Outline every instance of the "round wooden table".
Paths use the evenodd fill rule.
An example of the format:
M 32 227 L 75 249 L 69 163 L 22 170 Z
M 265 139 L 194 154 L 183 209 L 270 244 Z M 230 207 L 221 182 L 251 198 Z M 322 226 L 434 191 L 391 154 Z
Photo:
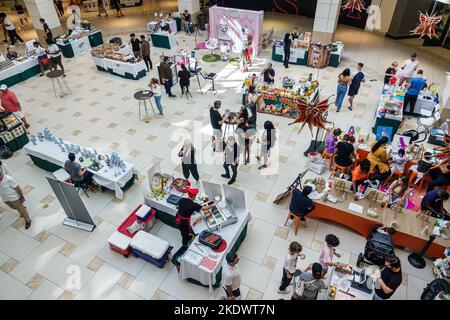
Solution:
M 151 99 L 153 97 L 153 93 L 151 91 L 147 90 L 141 90 L 134 93 L 134 98 L 139 101 L 139 121 L 141 121 L 141 107 L 143 102 L 144 109 L 146 114 L 146 117 L 144 121 L 147 122 L 149 121 L 149 117 L 148 112 L 146 101 L 149 101 L 151 107 L 156 118 L 156 113 L 152 104 Z

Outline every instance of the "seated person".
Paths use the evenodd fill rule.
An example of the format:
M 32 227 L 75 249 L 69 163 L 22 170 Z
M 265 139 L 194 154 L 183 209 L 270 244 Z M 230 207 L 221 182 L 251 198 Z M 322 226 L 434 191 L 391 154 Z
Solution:
M 17 52 L 12 49 L 12 47 L 8 47 L 7 50 L 7 52 L 6 57 L 10 60 L 14 60 L 18 58 L 19 54 Z
M 312 192 L 312 188 L 309 186 L 305 186 L 301 192 L 298 188 L 293 189 L 291 193 L 291 200 L 290 204 L 289 209 L 292 213 L 300 217 L 302 221 L 305 221 L 305 216 L 314 210 L 315 206 L 312 200 L 307 196 Z
M 341 141 L 336 145 L 336 149 L 335 149 L 331 158 L 333 159 L 332 161 L 338 165 L 343 167 L 347 167 L 353 164 L 353 160 L 356 159 L 355 150 L 351 142 L 351 139 L 349 135 L 344 135 L 343 141 Z
M 89 185 L 92 181 L 93 173 L 89 172 L 87 167 L 82 168 L 80 164 L 76 162 L 76 158 L 74 153 L 69 153 L 68 158 L 65 163 L 64 166 L 65 170 L 67 170 L 74 185 L 81 184 L 85 184 Z
M 378 190 L 380 186 L 380 182 L 376 179 L 376 175 L 374 173 L 370 173 L 368 177 L 364 182 L 359 185 L 357 192 L 354 197 L 355 201 L 359 200 L 364 199 L 366 191 L 369 187 L 373 189 Z
M 391 175 L 390 166 L 389 168 L 390 155 L 387 149 L 387 144 L 389 140 L 386 136 L 382 136 L 379 140 L 372 144 L 370 153 L 368 154 L 367 158 L 371 163 L 371 170 L 377 174 L 377 178 L 376 179 L 382 182 Z
M 397 180 L 393 182 L 387 191 L 386 197 L 383 201 L 382 207 L 387 206 L 389 209 L 393 204 L 397 204 L 403 206 L 410 191 L 409 184 L 409 176 L 403 176 Z
M 294 292 L 291 300 L 316 300 L 319 290 L 324 290 L 328 287 L 323 280 L 322 271 L 323 269 L 320 263 L 314 263 L 310 265 L 302 273 L 299 269 L 294 273 L 293 290 Z M 305 283 L 304 284 L 303 294 L 300 296 L 301 290 L 301 282 Z
M 342 134 L 342 130 L 338 128 L 336 129 L 335 129 L 327 135 L 325 142 L 325 149 L 330 155 L 334 153 L 336 146 L 339 140 L 339 136 Z
M 366 180 L 368 179 L 370 171 L 370 167 L 371 165 L 369 160 L 367 159 L 363 159 L 359 165 L 355 167 L 351 174 L 351 180 L 353 184 L 352 189 L 354 192 L 358 192 L 358 186 L 362 184 Z
M 391 171 L 395 174 L 401 175 L 403 174 L 405 165 L 407 162 L 412 160 L 412 158 L 406 154 L 405 150 L 401 147 L 398 151 L 398 154 L 392 156 L 392 162 L 390 166 Z
M 446 210 L 444 209 L 443 204 L 444 201 L 449 199 L 449 194 L 445 190 L 441 189 L 436 189 L 438 190 L 433 190 L 426 193 L 422 200 L 421 205 L 421 209 L 426 212 L 431 212 L 431 216 L 437 218 L 448 220 L 450 218 Z
M 416 165 L 411 166 L 409 170 L 411 171 L 413 177 L 411 181 L 412 185 L 419 183 L 420 181 L 426 173 L 428 173 L 433 166 L 436 165 L 436 161 L 433 158 L 431 153 L 426 151 L 423 155 L 422 159 L 420 159 Z
M 450 185 L 450 158 L 445 158 L 447 159 L 442 160 L 436 165 L 430 169 L 429 174 L 431 178 L 431 180 L 429 184 L 428 183 L 427 191 L 432 191 L 436 187 L 444 187 Z

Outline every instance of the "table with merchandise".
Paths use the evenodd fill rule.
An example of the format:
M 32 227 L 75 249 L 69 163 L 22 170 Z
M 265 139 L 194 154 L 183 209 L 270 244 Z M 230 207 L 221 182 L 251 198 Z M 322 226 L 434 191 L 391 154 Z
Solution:
M 12 61 L 8 60 L 8 59 L 0 63 L 0 84 L 5 84 L 9 87 L 26 80 L 40 73 L 40 69 L 38 61 L 37 56 L 31 56 L 29 57 L 19 57 L 19 59 Z
M 20 149 L 29 142 L 29 139 L 26 132 L 26 129 L 22 122 L 14 114 L 7 112 L 3 112 L 5 113 L 0 113 L 0 144 L 5 145 L 13 152 Z
M 99 45 L 103 44 L 103 39 L 102 34 L 100 30 L 98 30 L 91 32 L 88 30 L 84 30 L 75 37 L 73 36 L 76 31 L 70 36 L 60 37 L 56 39 L 56 43 L 60 49 L 64 57 L 69 58 L 77 57 L 90 51 L 91 47 L 95 47 Z

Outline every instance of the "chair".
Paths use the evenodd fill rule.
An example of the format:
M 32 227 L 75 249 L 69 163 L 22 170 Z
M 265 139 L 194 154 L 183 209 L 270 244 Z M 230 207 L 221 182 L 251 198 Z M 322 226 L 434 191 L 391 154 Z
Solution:
M 210 54 L 205 56 L 207 56 L 210 59 L 214 58 L 214 49 L 215 51 L 218 47 L 218 39 L 214 38 L 209 38 L 205 43 L 205 47 L 210 50 Z
M 300 221 L 304 221 L 305 227 L 306 229 L 306 221 L 305 217 L 301 216 L 299 216 L 290 211 L 288 214 L 288 215 L 284 224 L 285 227 L 287 223 L 291 217 L 295 219 L 293 224 L 294 228 L 295 235 L 297 235 L 298 227 L 299 227 Z
M 78 194 L 81 189 L 89 199 L 89 196 L 87 190 L 89 189 L 89 185 L 82 181 L 78 181 L 73 183 L 74 187 L 78 189 L 77 190 Z
M 344 173 L 348 171 L 352 165 L 346 166 L 346 167 L 338 165 L 339 164 L 334 163 L 334 159 L 331 160 L 333 161 L 329 164 L 332 164 L 332 167 L 329 178 L 330 180 L 331 178 L 336 171 L 341 171 L 339 172 Z

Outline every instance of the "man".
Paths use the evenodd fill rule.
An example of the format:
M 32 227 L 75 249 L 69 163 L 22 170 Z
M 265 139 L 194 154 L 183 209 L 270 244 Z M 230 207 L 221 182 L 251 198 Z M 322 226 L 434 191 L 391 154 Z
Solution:
M 26 230 L 30 228 L 31 222 L 28 212 L 24 204 L 25 200 L 23 192 L 21 188 L 17 182 L 10 176 L 4 173 L 3 169 L 0 169 L 0 195 L 5 204 L 11 208 L 19 212 L 20 216 L 25 219 L 25 228 Z
M 269 85 L 269 86 L 274 84 L 275 71 L 274 70 L 271 63 L 268 63 L 267 66 L 261 73 L 263 76 L 263 81 L 265 85 Z
M 236 179 L 239 160 L 240 149 L 238 145 L 235 140 L 234 136 L 229 136 L 226 145 L 224 144 L 224 158 L 225 158 L 223 166 L 225 170 L 225 174 L 220 175 L 224 178 L 230 179 L 229 167 L 231 167 L 233 174 L 227 185 L 230 185 L 234 183 Z
M 449 194 L 445 190 L 441 189 L 435 189 L 437 190 L 432 190 L 426 193 L 421 202 L 421 210 L 431 212 L 431 216 L 437 218 L 449 220 L 447 213 L 443 205 L 444 201 L 449 200 Z
M 380 270 L 377 269 L 375 272 L 375 276 L 377 279 L 377 283 L 373 300 L 386 300 L 390 298 L 395 292 L 397 288 L 401 285 L 402 281 L 402 275 L 401 264 L 400 260 L 397 256 L 393 255 L 385 259 L 385 266 Z M 379 289 L 377 287 L 379 283 Z
M 24 42 L 21 37 L 17 34 L 15 26 L 10 17 L 5 14 L 6 13 L 1 12 L 0 15 L 0 23 L 1 21 L 4 25 L 9 37 L 10 37 L 11 45 L 13 46 L 15 45 L 15 41 L 16 39 L 23 43 Z
M 189 34 L 190 33 L 189 26 L 191 22 L 191 16 L 188 11 L 189 10 L 184 10 L 184 11 L 182 15 L 184 22 L 183 24 L 185 33 Z
M 92 173 L 88 171 L 88 167 L 86 167 L 86 166 L 82 168 L 80 164 L 76 162 L 76 158 L 74 153 L 69 153 L 68 158 L 65 163 L 64 166 L 65 170 L 69 173 L 71 179 L 74 185 L 77 184 L 90 184 L 92 180 L 93 175 Z
M 176 215 L 176 223 L 180 231 L 182 239 L 182 245 L 187 248 L 192 237 L 191 226 L 191 217 L 193 213 L 201 210 L 202 209 L 206 210 L 210 208 L 210 206 L 203 206 L 199 204 L 194 202 L 199 190 L 195 188 L 187 190 L 188 198 L 181 198 L 178 203 L 178 211 Z
M 173 85 L 173 75 L 172 70 L 168 63 L 169 59 L 168 57 L 164 57 L 163 62 L 160 63 L 160 71 L 161 83 L 163 83 L 165 87 L 166 93 L 167 93 L 169 97 L 177 97 L 171 93 L 171 88 Z
M 59 17 L 63 17 L 64 15 L 64 10 L 62 0 L 54 0 L 54 4 L 56 9 L 57 9 L 57 12 Z
M 136 38 L 134 33 L 131 33 L 130 36 L 130 40 L 129 44 L 131 45 L 133 53 L 136 58 L 139 57 L 140 57 L 141 51 L 141 44 L 140 40 Z
M 19 119 L 23 122 L 25 128 L 29 128 L 30 126 L 24 116 L 22 112 L 22 108 L 20 102 L 19 102 L 17 97 L 13 91 L 9 89 L 8 88 L 6 84 L 2 84 L 0 87 L 0 91 L 1 107 L 6 111 L 12 113 Z
M 148 71 L 153 69 L 152 66 L 152 62 L 150 56 L 150 44 L 148 40 L 146 40 L 144 35 L 141 35 L 140 38 L 140 44 L 141 54 L 143 59 L 145 63 L 147 68 L 147 73 Z
M 52 42 L 53 42 L 53 36 L 51 31 L 48 25 L 45 21 L 45 19 L 41 18 L 39 20 L 43 26 L 43 30 L 44 30 L 46 37 L 45 35 L 45 40 L 48 45 Z
M 222 271 L 222 281 L 223 287 L 226 293 L 226 299 L 224 296 L 223 299 L 230 300 L 240 300 L 241 298 L 240 286 L 241 282 L 241 276 L 238 269 L 237 264 L 239 262 L 239 258 L 237 254 L 232 252 L 228 252 L 226 256 L 226 261 L 223 266 Z
M 404 97 L 403 110 L 403 114 L 406 115 L 412 115 L 414 112 L 415 105 L 417 101 L 418 97 L 419 94 L 425 84 L 425 79 L 423 79 L 423 70 L 418 70 L 417 73 L 417 77 L 412 78 L 409 82 L 406 87 L 407 89 L 406 93 Z M 409 105 L 409 109 L 408 111 L 408 107 Z
M 19 18 L 20 23 L 22 28 L 24 28 L 24 21 L 23 23 L 24 19 L 26 23 L 28 23 L 28 19 L 24 16 L 25 11 L 23 7 L 18 1 L 19 0 L 15 0 L 14 3 L 15 3 L 14 7 Z
M 301 192 L 298 188 L 293 189 L 291 193 L 291 200 L 289 208 L 290 212 L 300 217 L 302 221 L 305 221 L 305 216 L 314 210 L 315 206 L 312 200 L 308 196 L 312 191 L 311 186 L 305 186 Z
M 105 17 L 108 17 L 108 14 L 105 7 L 104 2 L 103 0 L 99 0 L 97 1 L 98 7 L 98 17 L 101 17 L 101 13 L 103 12 L 105 13 Z
M 299 34 L 298 29 L 296 26 L 293 30 L 293 32 L 291 34 L 292 40 L 299 39 Z
M 222 124 L 224 123 L 222 115 L 220 114 L 218 110 L 219 110 L 221 106 L 221 101 L 219 100 L 214 101 L 214 106 L 210 108 L 210 120 L 213 131 L 212 142 L 213 149 L 214 153 L 217 150 L 221 150 L 223 134 L 222 133 Z
M 399 84 L 400 86 L 406 81 L 408 82 L 413 76 L 415 72 L 420 64 L 420 63 L 417 59 L 417 54 L 415 53 L 411 53 L 410 58 L 410 59 L 404 61 L 401 67 L 402 72 L 401 70 L 400 74 L 401 76 Z
M 350 85 L 348 93 L 349 99 L 348 98 L 349 106 L 349 110 L 352 111 L 353 109 L 353 102 L 354 98 L 358 93 L 362 82 L 365 82 L 365 75 L 362 71 L 362 69 L 364 65 L 363 63 L 358 63 L 357 67 L 357 71 L 352 75 L 352 81 Z
M 18 54 L 17 52 L 12 49 L 12 47 L 8 47 L 7 50 L 7 52 L 6 56 L 9 60 L 13 60 L 17 59 L 19 55 Z
M 319 291 L 327 289 L 327 286 L 323 280 L 323 269 L 320 263 L 314 263 L 310 265 L 302 272 L 300 270 L 296 270 L 294 274 L 294 292 L 291 300 L 316 300 L 318 295 Z M 302 282 L 304 283 L 303 292 L 301 288 L 302 286 Z

